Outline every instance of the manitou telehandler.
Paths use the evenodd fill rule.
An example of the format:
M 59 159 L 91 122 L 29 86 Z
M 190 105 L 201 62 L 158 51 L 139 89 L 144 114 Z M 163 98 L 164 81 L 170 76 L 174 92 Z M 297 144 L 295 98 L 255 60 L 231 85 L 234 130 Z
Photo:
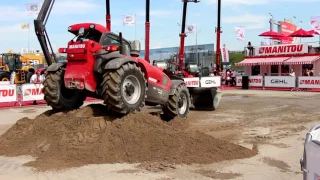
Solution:
M 214 110 L 218 107 L 222 94 L 218 87 L 222 86 L 221 85 L 221 77 L 219 76 L 213 77 L 209 76 L 209 71 L 210 67 L 201 67 L 200 63 L 198 58 L 197 58 L 191 62 L 185 62 L 184 54 L 184 46 L 186 34 L 185 31 L 187 10 L 187 6 L 188 2 L 192 2 L 197 3 L 201 0 L 182 0 L 183 4 L 183 13 L 181 26 L 180 43 L 180 47 L 178 56 L 173 54 L 172 58 L 168 61 L 157 61 L 157 66 L 161 67 L 165 69 L 168 76 L 175 75 L 183 78 L 189 90 L 191 97 L 191 109 L 199 109 Z M 193 57 L 198 57 L 196 50 Z
M 129 41 L 123 38 L 121 33 L 118 35 L 110 32 L 111 27 L 110 18 L 110 1 L 106 0 L 107 20 L 107 28 L 101 25 L 94 23 L 87 23 L 75 24 L 68 27 L 68 31 L 76 36 L 69 41 L 66 50 L 67 58 L 67 62 L 52 63 L 49 50 L 49 46 L 55 59 L 51 44 L 46 31 L 45 26 L 54 3 L 54 0 L 45 0 L 36 20 L 34 20 L 35 31 L 42 49 L 48 65 L 46 78 L 43 84 L 44 99 L 55 111 L 63 111 L 76 109 L 82 106 L 86 96 L 103 99 L 108 110 L 123 115 L 140 110 L 144 106 L 145 102 L 156 103 L 163 105 L 163 117 L 170 119 L 177 117 L 186 117 L 189 111 L 190 103 L 190 95 L 183 79 L 175 77 L 171 79 L 158 68 L 153 66 L 147 61 L 138 57 L 140 50 L 140 41 Z M 148 21 L 150 1 L 147 0 L 147 19 Z

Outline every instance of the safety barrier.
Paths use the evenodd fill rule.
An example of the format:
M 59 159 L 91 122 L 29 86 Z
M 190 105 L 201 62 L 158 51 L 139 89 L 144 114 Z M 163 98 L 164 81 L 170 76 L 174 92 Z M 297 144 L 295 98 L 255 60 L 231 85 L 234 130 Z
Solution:
M 12 84 L 5 82 L 1 82 L 0 85 L 0 103 L 4 103 L 11 102 L 19 103 L 20 107 L 22 104 L 22 102 L 29 101 L 39 100 L 43 100 L 44 96 L 42 91 L 43 85 L 41 84 L 24 84 L 20 85 Z
M 249 87 L 273 88 L 298 88 L 307 89 L 320 88 L 320 76 L 302 76 L 298 77 L 286 76 L 249 76 Z M 242 86 L 242 76 L 237 76 L 236 79 L 236 86 Z

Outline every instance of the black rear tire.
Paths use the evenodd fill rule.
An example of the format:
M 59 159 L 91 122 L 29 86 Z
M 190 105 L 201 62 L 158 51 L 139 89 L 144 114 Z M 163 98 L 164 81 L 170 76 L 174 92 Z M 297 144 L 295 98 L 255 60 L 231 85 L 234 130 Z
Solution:
M 0 74 L 0 81 L 10 81 L 10 74 L 6 72 L 4 72 Z
M 106 72 L 103 76 L 103 80 L 101 86 L 101 93 L 108 110 L 117 113 L 124 115 L 132 112 L 139 111 L 145 104 L 146 93 L 147 89 L 146 82 L 144 75 L 140 68 L 134 63 L 125 63 L 118 69 Z
M 44 99 L 48 105 L 52 107 L 54 111 L 65 111 L 72 110 L 80 108 L 83 104 L 86 97 L 85 93 L 81 91 L 71 90 L 66 88 L 64 84 L 64 70 L 62 69 L 57 70 L 59 71 L 53 72 L 48 72 L 48 73 L 43 84 L 44 88 L 43 87 Z
M 162 118 L 165 120 L 171 120 L 176 117 L 185 118 L 186 118 L 189 112 L 190 106 L 190 95 L 187 87 L 181 84 L 176 89 L 174 94 L 169 96 L 168 102 L 163 106 L 163 113 Z

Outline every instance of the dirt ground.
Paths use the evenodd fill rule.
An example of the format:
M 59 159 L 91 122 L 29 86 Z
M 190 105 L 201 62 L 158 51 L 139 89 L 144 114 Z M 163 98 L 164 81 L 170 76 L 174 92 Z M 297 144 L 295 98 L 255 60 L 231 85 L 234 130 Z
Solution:
M 22 164 L 35 160 L 30 156 L 6 157 L 0 155 L 0 179 L 107 179 L 142 179 L 168 180 L 179 179 L 236 179 L 254 180 L 259 179 L 285 179 L 298 180 L 302 179 L 302 174 L 300 170 L 299 160 L 302 155 L 304 138 L 306 133 L 310 127 L 319 121 L 320 113 L 318 106 L 317 107 L 320 98 L 317 93 L 297 92 L 255 91 L 229 90 L 231 91 L 223 91 L 224 95 L 219 107 L 215 112 L 201 111 L 192 111 L 187 120 L 190 129 L 197 130 L 220 140 L 240 145 L 251 149 L 253 144 L 257 144 L 259 154 L 249 158 L 232 160 L 226 160 L 221 162 L 201 164 L 192 164 L 184 165 L 180 163 L 164 163 L 160 162 L 136 163 L 93 164 L 65 170 L 48 172 L 35 172 L 29 167 Z M 26 116 L 32 118 L 48 110 L 48 107 L 37 107 L 35 108 L 25 108 L 0 110 L 0 133 L 2 134 L 6 131 L 19 119 Z M 156 112 L 160 110 L 153 107 L 146 107 L 145 111 Z M 191 150 L 192 149 L 194 142 L 189 144 Z M 204 150 L 206 146 L 198 149 Z M 217 151 L 217 156 L 222 152 Z M 189 135 L 185 137 L 187 139 L 192 135 Z M 207 155 L 212 159 L 214 156 Z M 225 145 L 220 147 L 226 147 L 230 147 Z M 206 149 L 205 153 L 210 152 Z

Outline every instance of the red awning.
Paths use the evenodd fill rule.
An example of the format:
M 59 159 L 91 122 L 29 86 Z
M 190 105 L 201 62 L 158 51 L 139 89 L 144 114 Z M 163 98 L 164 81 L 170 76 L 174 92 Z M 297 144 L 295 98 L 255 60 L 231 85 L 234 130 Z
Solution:
M 257 64 L 262 65 L 278 65 L 283 64 L 284 61 L 290 58 L 291 57 L 272 57 L 268 58 L 261 58 L 260 62 Z
M 264 58 L 245 58 L 244 60 L 238 63 L 235 63 L 236 66 L 254 66 L 258 65 L 258 62 L 262 59 Z
M 283 63 L 288 65 L 291 64 L 311 64 L 315 61 L 320 59 L 320 56 L 304 56 L 300 57 L 293 57 Z

